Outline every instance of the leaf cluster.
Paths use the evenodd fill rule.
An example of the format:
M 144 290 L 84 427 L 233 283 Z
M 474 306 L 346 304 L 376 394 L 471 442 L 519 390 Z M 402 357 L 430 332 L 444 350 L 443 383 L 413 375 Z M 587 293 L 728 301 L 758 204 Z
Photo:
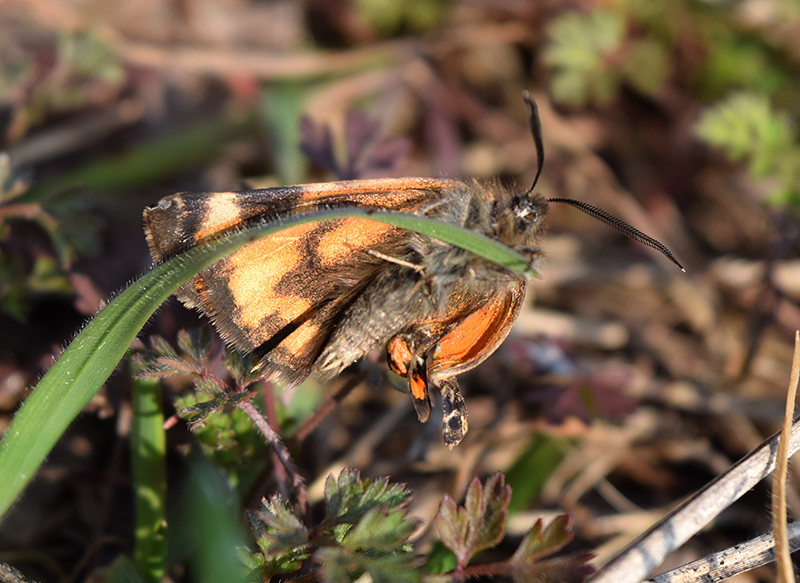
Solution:
M 747 161 L 748 171 L 752 179 L 768 182 L 767 202 L 776 206 L 800 207 L 800 141 L 788 115 L 774 108 L 765 94 L 751 91 L 740 91 L 732 94 L 727 98 L 709 109 L 703 114 L 696 127 L 696 134 L 708 144 L 722 149 L 732 161 Z
M 659 91 L 668 72 L 668 50 L 658 39 L 648 36 L 637 38 L 628 35 L 625 16 L 603 9 L 596 9 L 584 14 L 569 12 L 553 21 L 547 31 L 548 44 L 544 57 L 545 62 L 551 70 L 551 89 L 555 99 L 573 105 L 583 105 L 589 102 L 604 103 L 610 100 L 617 92 L 620 85 L 626 83 L 644 95 L 653 95 Z
M 313 527 L 305 526 L 293 510 L 278 494 L 263 502 L 261 509 L 248 517 L 259 549 L 254 553 L 242 551 L 241 556 L 254 575 L 265 579 L 278 574 L 312 573 L 313 579 L 332 583 L 353 581 L 367 574 L 375 581 L 390 583 L 463 581 L 469 576 L 505 576 L 515 582 L 582 581 L 593 571 L 587 564 L 590 555 L 569 555 L 548 559 L 543 558 L 560 549 L 571 540 L 570 517 L 561 515 L 545 528 L 540 519 L 527 534 L 511 557 L 499 562 L 470 565 L 470 561 L 479 553 L 498 544 L 504 537 L 511 491 L 501 474 L 493 475 L 484 485 L 476 478 L 470 483 L 463 506 L 459 506 L 447 495 L 442 501 L 434 524 L 441 543 L 456 556 L 455 568 L 446 573 L 435 574 L 424 571 L 425 557 L 414 553 L 410 538 L 420 527 L 420 520 L 408 516 L 407 507 L 413 495 L 404 485 L 391 483 L 386 479 L 362 479 L 357 469 L 345 469 L 336 480 L 330 475 L 326 481 L 324 494 L 325 514 L 321 522 Z
M 235 404 L 251 398 L 254 392 L 249 388 L 260 379 L 254 370 L 252 359 L 240 353 L 226 349 L 223 365 L 233 381 L 233 386 L 212 373 L 209 367 L 209 361 L 214 355 L 211 332 L 207 327 L 189 331 L 183 330 L 178 335 L 178 350 L 174 349 L 165 339 L 159 336 L 151 336 L 150 349 L 141 351 L 135 355 L 134 359 L 139 368 L 136 377 L 141 378 L 161 378 L 178 375 L 190 378 L 197 392 L 176 397 L 174 401 L 179 415 L 194 433 L 205 454 L 219 465 L 231 469 L 251 460 L 265 456 L 266 446 L 253 429 L 252 422 Z
M 262 502 L 261 509 L 249 515 L 251 527 L 259 550 L 248 557 L 247 565 L 265 579 L 277 574 L 295 573 L 302 567 L 316 569 L 324 581 L 351 581 L 367 573 L 376 581 L 416 581 L 420 579 L 416 571 L 421 562 L 420 557 L 413 554 L 408 539 L 419 526 L 419 520 L 408 516 L 407 506 L 413 494 L 403 485 L 390 483 L 388 479 L 362 479 L 358 470 L 346 469 L 335 479 L 330 475 L 326 481 L 324 493 L 325 513 L 321 522 L 313 528 L 304 525 L 287 503 L 277 494 Z

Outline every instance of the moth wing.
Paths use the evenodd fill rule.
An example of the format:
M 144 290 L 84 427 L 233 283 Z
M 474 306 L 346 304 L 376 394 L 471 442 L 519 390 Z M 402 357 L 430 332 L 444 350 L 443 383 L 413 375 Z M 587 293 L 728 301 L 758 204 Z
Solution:
M 143 215 L 146 238 L 154 261 L 160 263 L 206 240 L 216 238 L 234 229 L 245 227 L 249 224 L 294 216 L 320 209 L 340 208 L 350 206 L 396 210 L 414 210 L 427 204 L 439 194 L 459 183 L 449 180 L 422 178 L 358 180 L 271 188 L 237 192 L 212 192 L 180 193 L 163 198 L 155 206 L 146 208 Z
M 179 299 L 209 316 L 217 329 L 227 342 L 262 359 L 271 378 L 294 382 L 305 377 L 322 349 L 341 311 L 382 267 L 385 261 L 367 252 L 373 248 L 390 257 L 401 252 L 409 232 L 366 219 L 349 218 L 330 221 L 310 222 L 283 230 L 248 245 L 199 273 L 177 292 Z M 330 183 L 235 193 L 203 193 L 174 195 L 145 211 L 145 230 L 154 260 L 159 262 L 186 249 L 257 221 L 292 216 L 324 208 L 355 206 L 414 211 L 436 200 L 452 183 L 446 180 L 416 179 L 386 179 Z
M 450 328 L 441 336 L 428 364 L 428 375 L 432 382 L 441 379 L 453 377 L 477 366 L 490 356 L 508 335 L 521 309 L 525 295 L 526 281 L 514 279 L 501 284 L 478 305 L 473 304 L 470 310 L 461 314 Z

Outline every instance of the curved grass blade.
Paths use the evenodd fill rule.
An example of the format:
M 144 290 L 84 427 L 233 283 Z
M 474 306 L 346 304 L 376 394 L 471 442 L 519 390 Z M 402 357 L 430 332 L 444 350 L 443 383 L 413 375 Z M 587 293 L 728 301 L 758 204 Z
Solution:
M 4 515 L 67 427 L 111 374 L 135 337 L 156 309 L 181 285 L 196 273 L 252 241 L 302 223 L 352 217 L 372 220 L 425 234 L 465 249 L 516 272 L 537 276 L 526 258 L 498 242 L 477 233 L 455 226 L 407 214 L 360 209 L 348 209 L 304 214 L 287 220 L 260 224 L 231 233 L 192 249 L 154 268 L 122 292 L 87 324 L 44 376 L 15 416 L 0 444 L 0 516 Z

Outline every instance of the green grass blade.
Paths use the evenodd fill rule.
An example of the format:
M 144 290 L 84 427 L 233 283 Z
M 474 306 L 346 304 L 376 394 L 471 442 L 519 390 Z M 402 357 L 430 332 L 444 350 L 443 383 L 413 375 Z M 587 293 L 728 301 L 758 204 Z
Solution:
M 348 209 L 307 214 L 277 223 L 265 223 L 232 233 L 186 252 L 154 268 L 120 294 L 89 322 L 44 376 L 15 416 L 0 444 L 0 516 L 4 515 L 67 427 L 111 374 L 139 331 L 156 309 L 183 283 L 199 271 L 250 242 L 276 232 L 302 223 L 351 217 L 368 219 L 416 231 L 461 247 L 516 272 L 536 275 L 527 259 L 504 245 L 481 235 L 455 226 L 406 214 L 383 212 L 361 209 Z
M 137 570 L 148 583 L 157 583 L 162 580 L 167 549 L 165 508 L 166 504 L 166 440 L 159 382 L 151 379 L 136 379 L 133 385 L 132 406 L 131 441 L 132 475 L 135 504 L 134 560 Z

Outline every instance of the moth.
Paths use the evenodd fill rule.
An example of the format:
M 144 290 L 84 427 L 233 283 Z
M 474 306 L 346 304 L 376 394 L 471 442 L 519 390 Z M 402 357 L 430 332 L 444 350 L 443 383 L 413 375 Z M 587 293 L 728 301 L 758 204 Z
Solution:
M 389 368 L 405 379 L 419 420 L 425 423 L 431 412 L 431 392 L 442 394 L 444 443 L 451 449 L 463 439 L 468 427 L 467 409 L 455 377 L 481 364 L 506 338 L 522 307 L 528 278 L 449 243 L 361 217 L 314 221 L 289 228 L 249 244 L 194 276 L 175 293 L 183 303 L 207 315 L 228 345 L 256 356 L 267 380 L 296 385 L 313 372 L 324 380 L 333 378 L 374 348 L 385 350 Z M 254 224 L 333 209 L 378 209 L 408 213 L 470 229 L 504 244 L 537 263 L 549 202 L 571 204 L 645 244 L 658 249 L 679 265 L 665 246 L 604 211 L 573 199 L 547 198 L 534 192 L 544 161 L 540 124 L 536 104 L 526 92 L 530 126 L 537 152 L 538 168 L 532 187 L 517 193 L 494 181 L 413 178 L 354 180 L 234 192 L 179 193 L 165 198 L 144 210 L 144 229 L 153 260 L 157 264 L 205 242 Z

